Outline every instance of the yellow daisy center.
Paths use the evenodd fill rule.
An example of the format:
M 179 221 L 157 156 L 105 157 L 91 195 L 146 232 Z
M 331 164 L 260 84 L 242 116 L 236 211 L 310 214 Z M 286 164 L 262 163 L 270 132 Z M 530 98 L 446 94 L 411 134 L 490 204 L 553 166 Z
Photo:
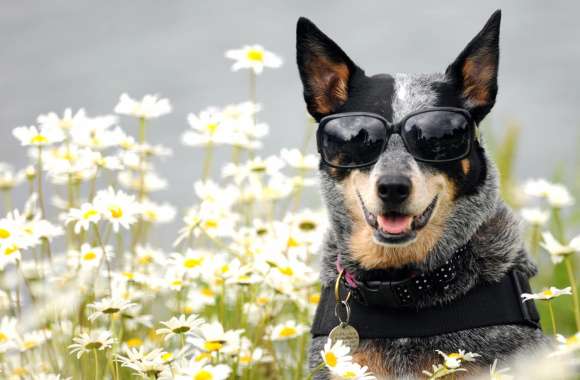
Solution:
M 204 223 L 205 228 L 208 229 L 217 228 L 218 226 L 218 222 L 215 220 L 214 220 L 208 219 L 210 220 L 206 220 Z
M 342 378 L 347 379 L 352 379 L 356 378 L 357 374 L 354 371 L 348 370 L 341 374 Z
M 30 341 L 24 341 L 22 346 L 25 350 L 29 350 L 34 348 L 38 346 L 37 342 L 29 340 Z
M 214 292 L 209 288 L 204 288 L 201 290 L 201 294 L 208 297 L 212 297 L 214 296 Z
M 299 246 L 299 242 L 294 238 L 293 237 L 289 237 L 287 244 L 287 246 L 291 248 L 293 247 L 297 247 Z
M 204 349 L 207 351 L 216 351 L 220 350 L 223 346 L 223 342 L 217 341 L 206 341 L 204 344 Z
M 199 258 L 188 258 L 184 260 L 183 264 L 186 268 L 190 269 L 194 268 L 202 264 L 203 259 Z
M 542 293 L 543 296 L 547 297 L 551 297 L 555 294 L 549 289 L 548 290 L 544 290 Z
M 209 123 L 206 125 L 206 129 L 208 130 L 210 134 L 214 134 L 216 131 L 219 125 L 218 123 L 214 122 L 213 123 Z
M 194 380 L 213 380 L 214 378 L 213 374 L 210 371 L 201 369 L 199 372 L 197 372 L 194 378 Z
M 144 255 L 138 258 L 138 263 L 142 265 L 148 265 L 152 263 L 153 261 L 153 260 L 152 256 L 148 255 Z
M 91 209 L 87 211 L 83 214 L 83 219 L 87 220 L 99 214 L 98 213 L 96 210 L 92 209 Z
M 579 339 L 578 339 L 577 335 L 575 335 L 568 337 L 566 340 L 566 345 L 572 345 L 578 343 L 579 343 Z
M 293 269 L 289 266 L 285 266 L 287 267 L 279 267 L 278 270 L 283 274 L 287 276 L 292 276 L 294 273 Z
M 34 144 L 43 144 L 48 142 L 48 139 L 43 135 L 39 134 L 35 136 L 31 139 L 31 142 Z
M 247 51 L 247 59 L 251 61 L 262 62 L 263 62 L 264 56 L 264 55 L 263 51 L 252 49 Z
M 5 239 L 10 237 L 11 235 L 11 234 L 8 230 L 1 228 L 0 229 L 0 239 Z
M 139 338 L 132 338 L 127 341 L 127 343 L 128 347 L 133 348 L 140 347 L 143 343 L 143 341 Z
M 166 353 L 162 355 L 161 358 L 163 361 L 167 361 L 171 359 L 173 356 L 173 354 L 171 353 Z
M 316 229 L 316 223 L 312 221 L 303 221 L 299 224 L 299 228 L 304 231 L 311 231 L 315 229 Z
M 206 352 L 204 352 L 199 354 L 193 359 L 197 362 L 199 362 L 205 360 L 211 360 L 211 354 Z
M 95 259 L 96 259 L 97 256 L 95 252 L 91 251 L 89 251 L 83 255 L 83 260 L 87 261 L 91 261 Z
M 463 358 L 461 357 L 463 356 L 458 353 L 452 353 L 448 355 L 448 358 L 452 359 L 456 359 Z
M 19 249 L 17 245 L 13 245 L 9 247 L 8 247 L 4 250 L 4 254 L 5 256 L 9 256 L 19 251 Z
M 250 363 L 252 359 L 250 355 L 242 355 L 238 357 L 241 364 L 246 364 L 246 365 Z
M 121 218 L 123 215 L 123 210 L 118 206 L 112 206 L 108 208 L 111 214 L 111 218 L 112 217 L 116 219 Z
M 0 343 L 6 342 L 8 339 L 7 335 L 2 332 L 0 332 Z
M 297 332 L 296 328 L 288 326 L 285 326 L 287 327 L 284 327 L 280 330 L 279 335 L 281 337 L 291 337 L 295 335 L 296 335 Z
M 326 353 L 325 354 L 325 361 L 328 367 L 335 367 L 337 364 L 337 359 L 336 355 L 332 352 L 328 352 Z
M 320 294 L 310 294 L 308 298 L 308 302 L 311 304 L 318 304 L 320 301 Z

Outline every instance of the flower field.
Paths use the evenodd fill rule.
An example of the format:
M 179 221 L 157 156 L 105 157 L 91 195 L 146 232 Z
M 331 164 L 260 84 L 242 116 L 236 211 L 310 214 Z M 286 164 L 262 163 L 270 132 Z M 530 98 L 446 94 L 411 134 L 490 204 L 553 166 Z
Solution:
M 111 115 L 89 115 L 84 109 L 38 115 L 33 126 L 11 126 L 14 142 L 20 143 L 31 161 L 26 168 L 14 168 L 8 163 L 0 163 L 0 189 L 5 204 L 0 224 L 0 378 L 13 379 L 176 379 L 214 380 L 237 379 L 306 379 L 325 369 L 342 379 L 374 379 L 368 369 L 354 362 L 348 348 L 340 342 L 328 342 L 321 354 L 326 368 L 307 368 L 310 323 L 319 298 L 318 251 L 328 222 L 324 210 L 302 207 L 306 192 L 316 191 L 318 156 L 304 152 L 316 128 L 313 122 L 304 123 L 305 145 L 267 157 L 259 155 L 263 137 L 269 133 L 269 126 L 261 119 L 256 84 L 262 70 L 279 67 L 283 60 L 257 45 L 226 52 L 226 58 L 234 60 L 232 69 L 249 73 L 249 100 L 240 103 L 194 111 L 184 120 L 181 143 L 204 152 L 204 161 L 185 164 L 202 166 L 202 178 L 192 178 L 194 196 L 189 210 L 178 210 L 156 193 L 170 185 L 156 169 L 158 159 L 171 155 L 171 149 L 148 140 L 148 130 L 173 109 L 169 99 L 150 94 L 139 100 L 123 93 Z M 509 176 L 516 138 L 510 136 L 490 144 L 502 173 L 503 195 L 524 219 L 528 249 L 540 266 L 540 274 L 533 282 L 535 294 L 525 294 L 521 302 L 537 299 L 546 333 L 554 336 L 554 350 L 533 365 L 562 371 L 577 362 L 580 339 L 580 308 L 575 277 L 580 246 L 580 213 L 574 209 L 576 191 L 555 180 L 533 179 L 521 183 Z M 454 378 L 464 362 L 477 361 L 479 355 L 459 346 L 456 353 L 439 352 L 442 360 L 425 369 L 425 378 Z M 159 247 L 155 241 L 159 224 L 181 220 L 172 246 Z M 495 362 L 489 373 L 492 379 L 510 379 L 517 372 Z M 215 167 L 215 153 L 231 155 L 227 165 Z M 13 204 L 12 195 L 27 193 L 26 204 Z

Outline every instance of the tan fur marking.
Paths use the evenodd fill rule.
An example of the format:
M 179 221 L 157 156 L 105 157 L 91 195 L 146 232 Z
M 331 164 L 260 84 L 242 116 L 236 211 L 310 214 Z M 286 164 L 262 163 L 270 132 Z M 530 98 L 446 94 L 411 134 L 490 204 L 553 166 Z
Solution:
M 346 101 L 348 97 L 348 81 L 350 72 L 346 64 L 342 63 L 335 63 L 324 58 L 316 57 L 308 65 L 310 83 L 314 97 L 315 111 L 322 114 L 326 114 L 331 112 Z
M 475 105 L 485 105 L 490 101 L 489 84 L 495 74 L 495 65 L 492 59 L 492 55 L 485 50 L 477 55 L 466 60 L 462 69 L 464 84 L 464 89 L 463 96 L 468 99 Z
M 417 237 L 415 241 L 405 246 L 386 246 L 378 244 L 374 241 L 372 228 L 367 224 L 356 192 L 356 188 L 361 192 L 367 206 L 372 210 L 373 203 L 370 196 L 365 197 L 364 193 L 373 192 L 369 186 L 374 183 L 369 176 L 358 171 L 354 171 L 342 183 L 345 202 L 353 221 L 353 226 L 350 243 L 352 255 L 364 269 L 398 268 L 410 263 L 423 261 L 440 238 L 445 226 L 456 192 L 454 184 L 442 175 L 430 177 L 426 180 L 435 184 L 431 187 L 442 187 L 438 190 L 434 188 L 430 192 L 431 200 L 437 193 L 439 198 L 435 209 L 428 224 L 417 233 Z
M 461 166 L 464 173 L 466 175 L 469 173 L 471 164 L 469 159 L 465 159 L 461 160 Z

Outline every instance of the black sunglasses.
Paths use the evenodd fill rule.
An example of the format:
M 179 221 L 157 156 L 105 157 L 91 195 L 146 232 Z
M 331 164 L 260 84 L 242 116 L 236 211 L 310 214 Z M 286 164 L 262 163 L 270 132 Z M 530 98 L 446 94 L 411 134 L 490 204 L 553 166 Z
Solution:
M 469 155 L 474 141 L 478 138 L 475 124 L 469 112 L 461 108 L 443 107 L 425 109 L 411 113 L 404 117 L 400 122 L 393 124 L 378 114 L 362 112 L 352 112 L 336 114 L 324 117 L 320 120 L 317 132 L 317 141 L 318 149 L 324 163 L 334 168 L 356 168 L 368 166 L 376 163 L 388 144 L 389 139 L 392 134 L 399 134 L 403 141 L 408 152 L 418 161 L 436 163 L 450 162 L 462 159 Z

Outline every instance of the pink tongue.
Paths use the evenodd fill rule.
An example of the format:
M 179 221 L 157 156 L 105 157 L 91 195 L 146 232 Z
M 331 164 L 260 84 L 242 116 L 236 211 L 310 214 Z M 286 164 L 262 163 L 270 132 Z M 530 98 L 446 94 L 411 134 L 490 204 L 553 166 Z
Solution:
M 400 234 L 404 232 L 409 228 L 411 222 L 412 216 L 389 216 L 379 215 L 377 219 L 380 227 L 382 231 L 392 234 Z

